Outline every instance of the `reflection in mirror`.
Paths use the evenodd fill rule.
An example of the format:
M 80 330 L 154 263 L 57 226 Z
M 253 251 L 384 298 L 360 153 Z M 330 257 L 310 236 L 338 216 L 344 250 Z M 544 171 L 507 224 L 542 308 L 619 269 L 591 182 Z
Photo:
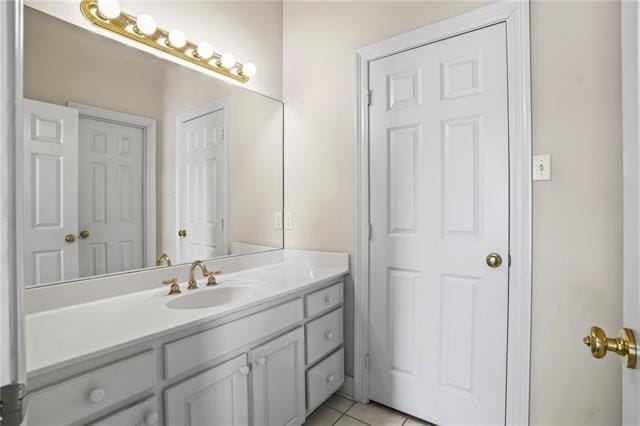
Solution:
M 281 248 L 283 243 L 282 229 L 276 229 L 274 219 L 282 210 L 283 107 L 280 102 L 178 65 L 88 31 L 25 6 L 24 121 L 21 204 L 23 209 L 23 257 L 25 285 L 32 286 L 202 259 Z

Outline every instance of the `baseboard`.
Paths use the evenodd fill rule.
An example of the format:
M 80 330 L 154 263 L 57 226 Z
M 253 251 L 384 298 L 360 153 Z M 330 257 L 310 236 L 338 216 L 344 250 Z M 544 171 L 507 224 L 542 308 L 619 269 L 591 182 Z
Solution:
M 351 376 L 345 376 L 345 381 L 343 385 L 337 392 L 339 395 L 352 400 L 354 399 L 354 378 Z

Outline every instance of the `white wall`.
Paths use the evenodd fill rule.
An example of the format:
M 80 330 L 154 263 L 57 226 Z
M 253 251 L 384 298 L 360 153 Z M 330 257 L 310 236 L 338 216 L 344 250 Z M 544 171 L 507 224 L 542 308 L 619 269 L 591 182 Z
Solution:
M 591 424 L 612 425 L 621 423 L 620 365 L 617 359 L 593 360 L 580 340 L 591 324 L 600 324 L 613 334 L 620 327 L 622 237 L 619 3 L 613 2 L 535 2 L 531 5 L 533 112 L 533 141 L 535 153 L 550 153 L 553 157 L 553 181 L 534 184 L 534 270 L 531 414 L 532 424 Z M 286 210 L 293 211 L 295 230 L 285 232 L 286 247 L 353 252 L 354 167 L 354 50 L 385 38 L 481 6 L 480 2 L 386 2 L 285 2 L 284 11 L 285 191 Z M 347 342 L 351 342 L 353 313 L 347 312 Z M 352 370 L 352 349 L 347 348 L 348 370 Z M 348 302 L 352 301 L 352 288 L 348 289 Z
M 254 62 L 259 72 L 244 86 L 278 99 L 282 98 L 282 2 L 278 0 L 251 1 L 183 0 L 141 1 L 119 0 L 123 10 L 136 16 L 146 13 L 154 17 L 159 25 L 167 29 L 178 28 L 182 29 L 190 40 L 197 42 L 205 40 L 209 41 L 217 51 L 234 53 L 240 62 Z M 27 5 L 85 28 L 169 60 L 176 61 L 184 66 L 185 62 L 169 55 L 94 26 L 82 16 L 79 7 L 79 0 L 24 0 Z M 212 72 L 208 74 L 218 78 L 218 74 Z M 202 71 L 198 66 L 193 68 Z

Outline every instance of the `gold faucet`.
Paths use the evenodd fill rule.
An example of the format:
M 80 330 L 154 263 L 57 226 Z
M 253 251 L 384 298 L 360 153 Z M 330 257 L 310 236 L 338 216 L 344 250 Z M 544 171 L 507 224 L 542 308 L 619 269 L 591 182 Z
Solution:
M 168 294 L 171 295 L 180 294 L 181 292 L 180 287 L 178 283 L 178 279 L 177 278 L 173 278 L 169 280 L 164 280 L 163 283 L 165 285 L 171 285 L 170 290 Z
M 201 270 L 204 277 L 210 277 L 210 274 L 204 262 L 200 260 L 197 260 L 192 263 L 189 275 L 188 285 L 187 290 L 198 289 L 195 277 L 195 269 L 199 266 Z
M 171 260 L 167 254 L 163 253 L 162 255 L 157 258 L 155 264 L 157 266 L 161 266 L 164 262 L 166 265 L 167 266 L 172 266 Z

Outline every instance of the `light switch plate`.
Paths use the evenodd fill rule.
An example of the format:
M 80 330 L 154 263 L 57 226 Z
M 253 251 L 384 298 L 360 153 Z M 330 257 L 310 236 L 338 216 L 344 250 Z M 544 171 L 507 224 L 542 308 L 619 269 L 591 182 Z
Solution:
M 543 155 L 533 155 L 533 181 L 551 181 L 551 157 L 548 153 Z
M 293 225 L 292 212 L 285 212 L 284 215 L 284 227 L 286 230 L 290 230 L 293 229 Z
M 276 230 L 280 230 L 283 229 L 283 217 L 282 212 L 278 211 L 280 212 L 274 212 L 274 225 Z

